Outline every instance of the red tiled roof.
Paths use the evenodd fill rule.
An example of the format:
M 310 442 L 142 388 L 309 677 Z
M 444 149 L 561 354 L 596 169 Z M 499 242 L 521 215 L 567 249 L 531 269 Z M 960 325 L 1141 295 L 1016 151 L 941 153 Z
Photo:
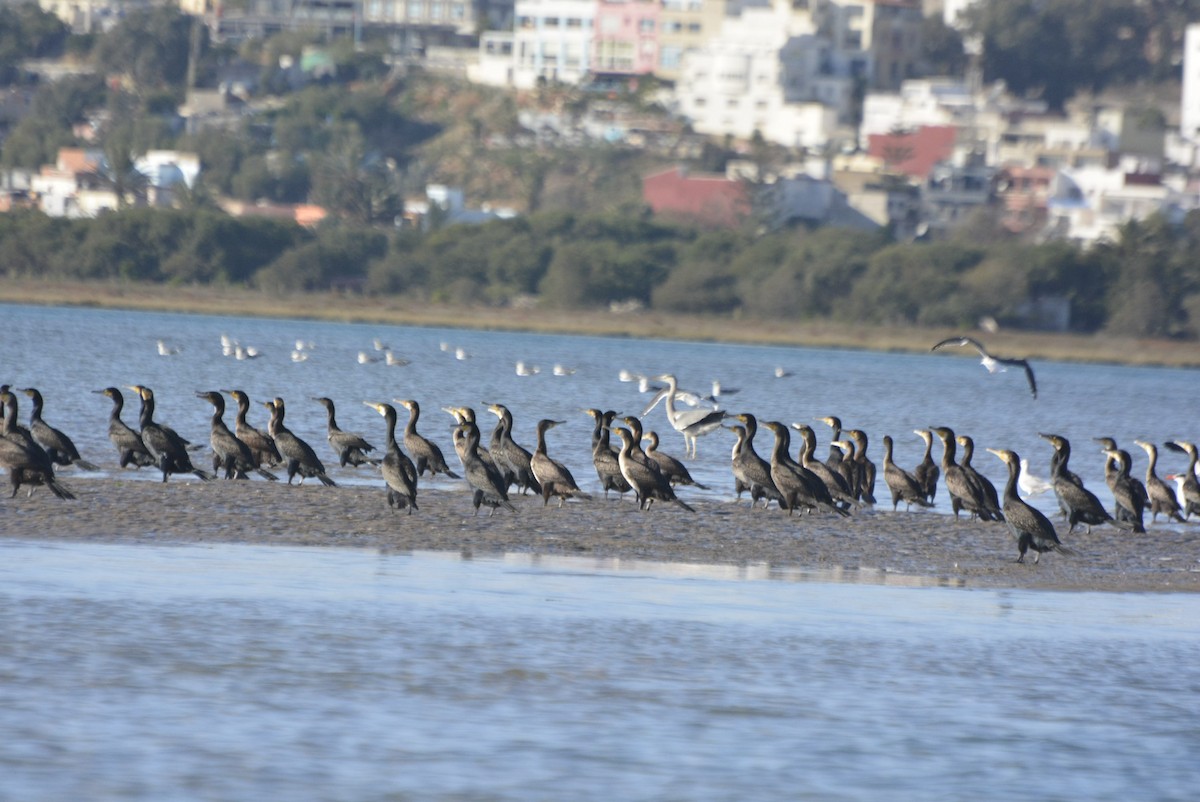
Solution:
M 643 178 L 643 199 L 656 214 L 684 217 L 715 226 L 734 227 L 741 223 L 750 213 L 749 197 L 743 182 L 712 174 L 689 174 L 681 168 L 675 167 Z
M 868 153 L 873 157 L 880 159 L 889 170 L 922 179 L 926 178 L 937 163 L 951 158 L 956 140 L 957 130 L 954 126 L 925 126 L 910 132 L 882 134 L 873 134 L 868 137 Z

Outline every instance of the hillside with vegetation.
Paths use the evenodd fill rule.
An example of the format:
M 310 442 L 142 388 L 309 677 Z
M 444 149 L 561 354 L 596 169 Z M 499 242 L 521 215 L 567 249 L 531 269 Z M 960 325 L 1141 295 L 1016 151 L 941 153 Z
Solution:
M 653 217 L 641 202 L 641 175 L 677 163 L 716 170 L 734 155 L 770 164 L 790 154 L 758 143 L 703 142 L 654 104 L 653 82 L 600 98 L 659 121 L 662 134 L 654 148 L 542 135 L 522 125 L 523 114 L 583 115 L 599 98 L 579 88 L 551 87 L 524 94 L 489 89 L 390 62 L 381 43 L 358 48 L 293 33 L 234 47 L 209 42 L 189 19 L 170 9 L 132 12 L 109 34 L 77 38 L 34 6 L 0 7 L 0 81 L 30 93 L 30 113 L 3 133 L 0 168 L 34 168 L 53 161 L 59 146 L 101 147 L 107 158 L 102 181 L 137 195 L 139 179 L 132 162 L 151 148 L 175 148 L 199 153 L 204 172 L 174 209 L 125 208 L 96 219 L 66 220 L 23 209 L 0 215 L 0 276 L 13 280 L 121 281 L 252 289 L 274 296 L 331 292 L 400 297 L 410 301 L 523 309 L 639 309 L 742 320 L 973 328 L 984 317 L 1015 329 L 1039 325 L 1030 310 L 1045 298 L 1067 303 L 1071 332 L 1188 339 L 1200 338 L 1200 215 L 1175 223 L 1157 217 L 1124 226 L 1119 239 L 1085 251 L 1068 244 L 1018 241 L 980 214 L 944 242 L 896 243 L 885 229 L 875 234 L 829 228 L 766 228 L 753 219 L 744 229 L 719 231 Z M 1179 4 L 1145 3 L 1133 17 L 1126 2 L 1020 2 L 1028 15 L 1015 35 L 1007 4 L 983 3 L 976 24 L 985 44 L 984 73 L 1016 82 L 1033 57 L 1049 57 L 1046 37 L 1058 32 L 1076 52 L 1119 16 L 1130 37 L 1101 37 L 1093 74 L 1040 71 L 1024 88 L 1054 101 L 1085 91 L 1178 81 L 1168 56 L 1177 43 Z M 405 199 L 434 182 L 462 188 L 468 198 L 511 205 L 521 216 L 476 226 L 446 226 L 433 216 L 427 229 L 396 227 Z M 254 65 L 255 89 L 232 124 L 218 130 L 188 132 L 176 114 L 188 82 L 211 87 L 233 65 Z M 219 197 L 325 205 L 333 214 L 312 230 L 276 220 L 230 217 L 214 204 Z M 325 45 L 336 66 L 335 77 L 303 82 L 281 65 L 312 43 Z M 78 67 L 75 76 L 34 83 L 19 65 L 30 57 L 58 57 Z M 957 34 L 931 25 L 929 61 L 954 60 Z M 1140 56 L 1121 45 L 1140 36 Z

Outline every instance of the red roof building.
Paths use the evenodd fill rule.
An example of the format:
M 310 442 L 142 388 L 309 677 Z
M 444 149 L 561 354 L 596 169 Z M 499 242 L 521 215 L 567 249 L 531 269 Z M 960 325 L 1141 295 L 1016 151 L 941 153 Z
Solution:
M 718 227 L 736 227 L 747 218 L 751 210 L 749 195 L 743 182 L 715 174 L 691 174 L 683 168 L 675 167 L 643 178 L 643 199 L 657 215 L 678 218 Z
M 924 126 L 913 131 L 868 135 L 868 154 L 881 161 L 887 171 L 902 174 L 922 180 L 927 179 L 935 164 L 951 159 L 956 142 L 957 129 L 952 126 Z

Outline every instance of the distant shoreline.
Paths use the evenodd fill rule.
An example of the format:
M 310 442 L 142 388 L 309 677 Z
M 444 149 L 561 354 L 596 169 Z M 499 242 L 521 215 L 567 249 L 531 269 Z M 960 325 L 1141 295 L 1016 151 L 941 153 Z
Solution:
M 418 510 L 410 515 L 388 509 L 381 478 L 377 487 L 299 485 L 257 480 L 203 482 L 175 477 L 165 484 L 150 475 L 94 478 L 61 470 L 59 479 L 77 495 L 78 501 L 61 501 L 41 487 L 28 499 L 24 493 L 0 501 L 0 538 L 163 545 L 205 543 L 365 548 L 385 550 L 458 552 L 465 555 L 520 553 L 710 565 L 812 571 L 822 577 L 871 584 L 1112 592 L 1200 592 L 1200 561 L 1195 545 L 1199 523 L 1150 525 L 1148 535 L 1133 536 L 1105 526 L 1069 534 L 1061 520 L 1055 526 L 1075 555 L 1048 553 L 1035 566 L 1032 552 L 1018 565 L 1016 543 L 1004 524 L 979 522 L 935 512 L 895 512 L 883 505 L 858 511 L 848 518 L 819 514 L 792 517 L 774 507 L 765 511 L 706 492 L 681 493 L 697 512 L 659 505 L 640 513 L 631 497 L 571 501 L 560 509 L 533 495 L 512 497 L 517 512 L 473 513 L 470 494 L 462 481 L 442 479 L 421 484 Z
M 327 293 L 294 294 L 280 297 L 242 288 L 161 285 L 129 282 L 77 282 L 0 279 L 0 303 L 68 306 L 272 318 L 295 318 L 343 322 L 495 330 L 690 341 L 833 348 L 920 353 L 939 340 L 962 331 L 940 328 L 867 326 L 825 321 L 753 320 L 734 317 L 679 315 L 647 310 L 619 314 L 605 311 L 446 305 L 394 296 L 373 297 Z M 1200 367 L 1200 342 L 1038 332 L 1001 331 L 994 334 L 975 334 L 999 354 L 1045 360 L 1193 368 Z M 974 353 L 964 349 L 961 355 L 974 358 Z

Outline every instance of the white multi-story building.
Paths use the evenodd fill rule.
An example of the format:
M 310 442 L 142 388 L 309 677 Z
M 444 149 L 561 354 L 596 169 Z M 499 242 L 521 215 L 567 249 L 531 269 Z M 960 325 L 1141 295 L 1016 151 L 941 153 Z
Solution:
M 833 42 L 818 36 L 812 13 L 794 9 L 791 0 L 776 0 L 769 6 L 745 6 L 739 15 L 727 18 L 718 33 L 706 44 L 684 55 L 680 80 L 675 90 L 680 112 L 689 119 L 696 132 L 750 139 L 756 132 L 769 141 L 792 147 L 821 147 L 828 143 L 839 123 L 847 118 L 851 104 L 853 77 L 832 70 Z
M 512 84 L 517 89 L 530 89 L 542 83 L 577 83 L 587 76 L 591 68 L 591 55 L 597 4 L 592 0 L 519 0 L 516 4 L 512 49 L 513 63 Z
M 1185 141 L 1200 142 L 1200 22 L 1187 26 L 1184 41 L 1183 68 L 1181 103 L 1181 136 Z

